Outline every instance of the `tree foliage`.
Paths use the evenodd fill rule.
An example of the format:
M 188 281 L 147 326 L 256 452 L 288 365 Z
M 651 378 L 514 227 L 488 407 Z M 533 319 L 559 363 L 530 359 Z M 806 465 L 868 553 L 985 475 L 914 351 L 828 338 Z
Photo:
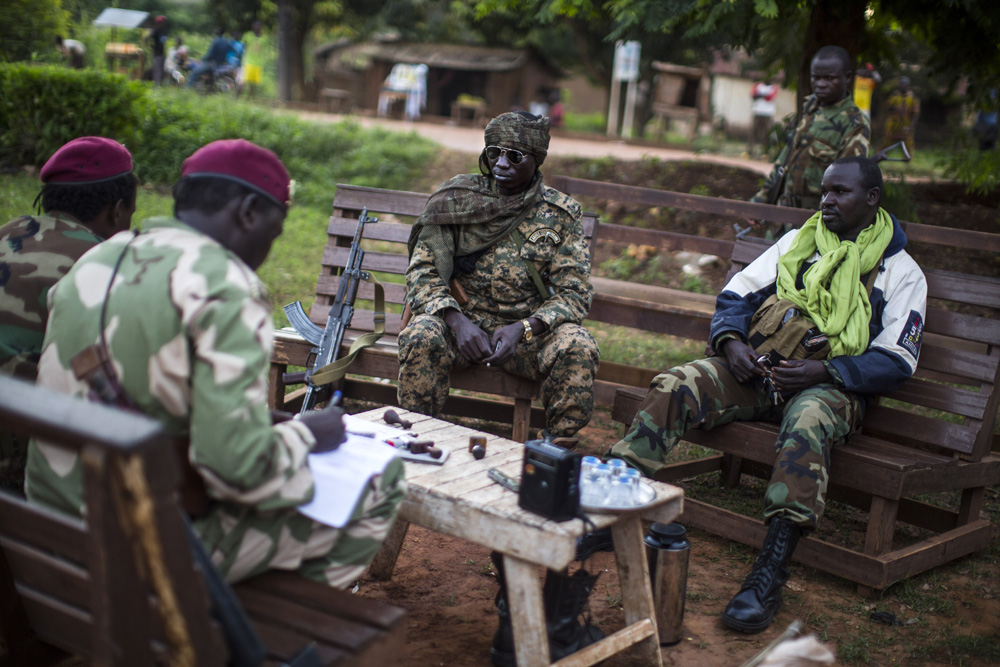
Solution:
M 9 61 L 31 60 L 36 54 L 54 51 L 54 40 L 56 35 L 66 33 L 66 13 L 63 9 L 60 0 L 4 0 L 0 5 L 0 61 Z

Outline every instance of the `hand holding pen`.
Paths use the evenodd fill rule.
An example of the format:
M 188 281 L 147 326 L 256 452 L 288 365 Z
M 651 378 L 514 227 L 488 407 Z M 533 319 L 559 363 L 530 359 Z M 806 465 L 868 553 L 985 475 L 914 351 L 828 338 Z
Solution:
M 488 366 L 501 366 L 513 357 L 518 343 L 523 333 L 524 329 L 523 325 L 518 321 L 500 328 L 493 333 L 491 340 L 493 351 L 483 362 Z

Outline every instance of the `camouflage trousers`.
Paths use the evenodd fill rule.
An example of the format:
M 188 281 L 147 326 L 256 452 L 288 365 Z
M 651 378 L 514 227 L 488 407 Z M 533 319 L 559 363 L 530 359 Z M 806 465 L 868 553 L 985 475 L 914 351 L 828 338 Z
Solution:
M 611 448 L 611 456 L 623 459 L 647 476 L 652 476 L 667 463 L 666 459 L 684 433 L 693 427 L 708 429 L 735 421 L 768 421 L 781 424 L 776 444 L 777 458 L 765 496 L 764 521 L 774 517 L 784 518 L 810 530 L 815 528 L 824 511 L 831 448 L 843 444 L 860 425 L 863 410 L 861 402 L 855 394 L 841 390 L 830 384 L 818 385 L 797 393 L 775 406 L 760 380 L 741 385 L 732 375 L 724 358 L 713 357 L 672 368 L 653 379 L 649 392 L 624 438 Z
M 541 399 L 545 409 L 547 434 L 552 438 L 572 436 L 589 422 L 594 406 L 593 385 L 599 363 L 599 347 L 587 329 L 577 324 L 564 323 L 526 343 L 519 343 L 512 359 L 503 365 L 502 369 L 517 376 L 541 382 Z M 451 371 L 468 367 L 471 363 L 459 352 L 454 334 L 442 318 L 420 313 L 399 336 L 399 370 L 398 401 L 403 408 L 431 416 L 439 415 L 449 395 Z M 491 336 L 503 323 L 492 326 L 476 322 Z
M 275 512 L 261 512 L 221 503 L 210 511 L 208 515 L 194 522 L 194 527 L 225 578 L 231 583 L 246 579 L 271 569 L 293 570 L 308 578 L 341 589 L 348 587 L 362 574 L 377 552 L 393 524 L 399 504 L 405 496 L 406 485 L 402 460 L 394 459 L 382 475 L 374 477 L 357 503 L 347 525 L 339 529 L 316 522 L 295 510 Z

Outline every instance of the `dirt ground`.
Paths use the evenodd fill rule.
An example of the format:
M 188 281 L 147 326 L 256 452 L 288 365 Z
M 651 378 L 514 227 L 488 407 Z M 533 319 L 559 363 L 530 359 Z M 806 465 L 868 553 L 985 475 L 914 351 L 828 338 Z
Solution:
M 860 596 L 854 584 L 796 563 L 785 591 L 785 603 L 771 628 L 759 635 L 745 635 L 724 629 L 718 616 L 743 579 L 756 555 L 755 551 L 693 529 L 683 640 L 676 646 L 663 648 L 663 665 L 712 666 L 739 665 L 759 652 L 797 618 L 838 654 L 838 665 L 987 665 L 1000 663 L 1000 539 L 995 538 L 987 551 L 892 586 L 872 599 Z M 488 650 L 497 623 L 493 600 L 498 586 L 485 548 L 412 526 L 391 582 L 379 582 L 365 575 L 357 593 L 408 609 L 408 665 L 488 666 Z M 630 163 L 603 161 L 597 166 L 575 158 L 551 158 L 546 171 L 694 193 L 746 199 L 755 191 L 760 177 L 754 172 L 704 164 L 668 165 L 655 160 Z M 997 232 L 997 197 L 966 198 L 958 186 L 932 183 L 893 186 L 913 203 L 920 222 Z M 731 224 L 695 214 L 671 211 L 645 211 L 599 202 L 584 202 L 586 208 L 602 210 L 602 221 L 654 226 L 682 232 L 732 237 Z M 624 626 L 624 620 L 613 554 L 598 553 L 587 567 L 602 574 L 589 605 L 594 622 L 608 634 Z M 994 254 L 965 252 L 943 255 L 933 248 L 911 249 L 922 265 L 994 276 L 1000 275 L 1000 259 Z M 622 435 L 622 427 L 613 423 L 607 412 L 598 411 L 590 425 L 581 432 L 581 451 L 598 454 Z M 849 541 L 863 539 L 864 517 L 832 502 L 821 530 Z M 684 483 L 688 494 L 715 493 L 716 479 L 706 475 Z M 425 174 L 425 192 L 449 176 L 446 159 Z M 753 503 L 762 491 L 745 477 L 741 501 Z M 1000 490 L 989 489 L 987 507 L 995 518 L 1000 511 Z M 903 624 L 894 626 L 869 618 L 877 610 L 891 613 Z M 612 667 L 636 664 L 627 653 L 604 663 Z M 724 269 L 704 277 L 713 290 L 719 288 Z M 609 258 L 621 249 L 600 249 Z

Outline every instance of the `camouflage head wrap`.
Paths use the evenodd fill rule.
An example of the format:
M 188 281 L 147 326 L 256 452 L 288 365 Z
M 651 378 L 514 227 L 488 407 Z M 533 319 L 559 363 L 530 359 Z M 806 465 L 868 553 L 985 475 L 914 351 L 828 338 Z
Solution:
M 537 166 L 541 166 L 545 159 L 550 140 L 549 127 L 549 119 L 542 116 L 537 116 L 524 112 L 509 112 L 500 115 L 491 120 L 485 130 L 485 146 L 496 145 L 532 154 L 535 158 Z M 480 157 L 481 165 L 485 160 L 485 151 Z

